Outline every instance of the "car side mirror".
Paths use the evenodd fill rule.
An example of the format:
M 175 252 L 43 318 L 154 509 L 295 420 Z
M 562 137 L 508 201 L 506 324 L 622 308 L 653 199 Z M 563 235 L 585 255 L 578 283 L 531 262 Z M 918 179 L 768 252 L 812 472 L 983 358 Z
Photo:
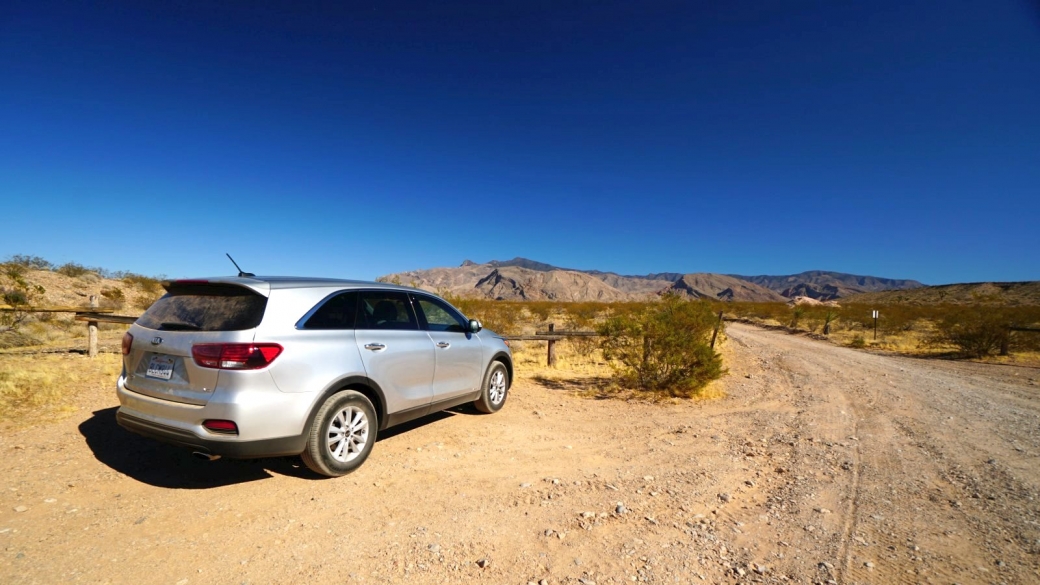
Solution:
M 475 319 L 469 319 L 469 331 L 472 333 L 476 333 L 482 330 L 482 325 L 480 321 Z

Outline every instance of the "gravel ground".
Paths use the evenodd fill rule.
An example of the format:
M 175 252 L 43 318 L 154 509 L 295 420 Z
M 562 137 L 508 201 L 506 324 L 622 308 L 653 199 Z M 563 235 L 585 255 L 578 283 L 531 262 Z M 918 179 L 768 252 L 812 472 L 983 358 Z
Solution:
M 0 583 L 309 583 L 323 581 L 367 583 L 779 583 L 1034 583 L 1040 581 L 1040 370 L 1027 368 L 911 359 L 866 353 L 744 325 L 730 325 L 725 353 L 731 373 L 721 383 L 724 399 L 659 405 L 577 397 L 581 382 L 517 380 L 504 411 L 491 416 L 453 410 L 383 434 L 368 462 L 357 473 L 333 481 L 314 477 L 294 458 L 203 463 L 185 453 L 126 433 L 115 425 L 113 389 L 86 394 L 72 417 L 5 434 L 0 440 L 6 463 L 0 490 Z

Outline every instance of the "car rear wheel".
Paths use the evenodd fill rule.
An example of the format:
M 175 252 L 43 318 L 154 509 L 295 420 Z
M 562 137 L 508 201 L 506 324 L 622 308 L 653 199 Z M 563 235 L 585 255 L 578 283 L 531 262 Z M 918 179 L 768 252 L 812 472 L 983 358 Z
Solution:
M 317 473 L 331 477 L 346 475 L 359 467 L 367 458 L 375 442 L 377 432 L 375 408 L 366 396 L 353 390 L 343 390 L 329 397 L 321 406 L 312 423 L 306 448 L 301 457 L 308 468 Z
M 510 385 L 508 370 L 502 362 L 496 361 L 490 365 L 484 379 L 480 398 L 473 405 L 481 412 L 491 414 L 501 409 L 505 402 Z

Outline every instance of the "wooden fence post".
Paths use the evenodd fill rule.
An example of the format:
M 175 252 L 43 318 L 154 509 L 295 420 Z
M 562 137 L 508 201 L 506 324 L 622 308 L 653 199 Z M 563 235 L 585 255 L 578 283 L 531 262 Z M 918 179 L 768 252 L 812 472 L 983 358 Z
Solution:
M 98 355 L 98 321 L 91 320 L 93 321 L 88 321 L 88 354 L 91 359 Z M 98 297 L 95 295 L 90 295 L 89 300 L 91 309 L 98 309 Z
M 1012 325 L 1009 325 L 1004 335 L 1001 339 L 999 351 L 999 356 L 1009 356 L 1009 346 L 1010 336 L 1012 332 Z
M 548 348 L 547 361 L 548 367 L 555 367 L 556 363 L 555 340 L 550 339 L 547 343 L 548 343 Z M 555 328 L 554 323 L 548 323 L 548 331 L 550 335 L 554 332 Z
M 710 345 L 710 348 L 713 349 L 715 345 L 717 336 L 722 324 L 723 320 L 723 311 L 720 311 L 718 317 L 718 321 L 714 330 L 713 333 Z

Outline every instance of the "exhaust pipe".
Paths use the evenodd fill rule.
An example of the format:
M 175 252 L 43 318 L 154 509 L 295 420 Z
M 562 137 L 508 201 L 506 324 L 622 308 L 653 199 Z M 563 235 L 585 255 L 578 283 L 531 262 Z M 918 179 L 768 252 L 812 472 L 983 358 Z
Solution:
M 218 460 L 222 456 L 202 452 L 198 451 L 194 451 L 192 454 L 194 457 L 208 461 L 214 461 Z

